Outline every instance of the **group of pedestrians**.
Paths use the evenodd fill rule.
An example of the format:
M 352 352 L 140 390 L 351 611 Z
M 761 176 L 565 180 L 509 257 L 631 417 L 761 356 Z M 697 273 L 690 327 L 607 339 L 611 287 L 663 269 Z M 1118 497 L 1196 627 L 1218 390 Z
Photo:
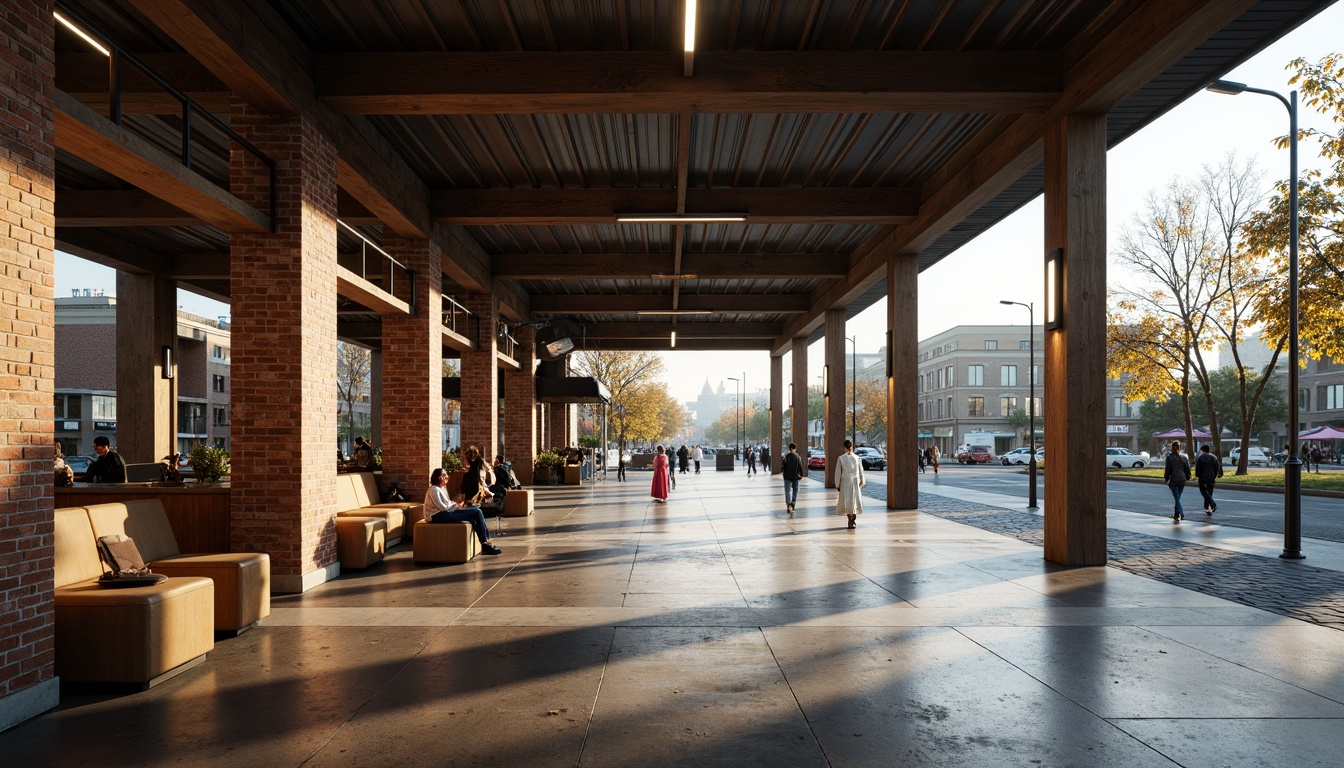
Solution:
M 925 473 L 927 467 L 932 467 L 935 474 L 938 474 L 940 453 L 936 445 L 931 444 L 925 448 L 918 450 L 918 468 L 920 473 Z
M 1224 473 L 1220 459 L 1212 453 L 1209 445 L 1204 444 L 1192 470 L 1189 460 L 1181 453 L 1181 445 L 1179 441 L 1173 441 L 1165 460 L 1163 479 L 1171 491 L 1174 501 L 1173 521 L 1178 523 L 1185 518 L 1181 499 L 1186 482 L 1193 477 L 1197 482 L 1203 500 L 1204 512 L 1211 517 L 1217 509 L 1217 504 L 1213 497 L 1215 483 Z

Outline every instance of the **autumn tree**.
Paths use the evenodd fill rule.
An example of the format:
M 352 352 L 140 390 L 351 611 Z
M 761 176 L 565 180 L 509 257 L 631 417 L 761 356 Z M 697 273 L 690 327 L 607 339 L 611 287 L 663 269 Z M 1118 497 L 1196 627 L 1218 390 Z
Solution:
M 665 385 L 659 380 L 665 371 L 662 357 L 652 352 L 597 350 L 585 350 L 572 354 L 572 365 L 582 375 L 591 376 L 599 381 L 610 393 L 610 421 L 618 439 L 618 445 L 624 449 L 630 439 L 656 440 L 669 436 L 662 434 L 668 419 L 666 400 L 670 398 Z
M 740 413 L 736 408 L 726 410 L 712 423 L 705 430 L 706 440 L 712 444 L 721 445 L 731 445 L 737 443 L 740 439 Z
M 851 385 L 850 393 L 857 405 L 857 410 L 854 416 L 857 431 L 866 436 L 868 445 L 885 444 L 888 418 L 887 407 L 887 386 L 885 378 L 878 379 L 867 377 L 861 377 Z
M 361 400 L 370 385 L 371 365 L 371 351 L 359 346 L 338 341 L 337 358 L 337 385 L 338 395 L 347 415 L 347 425 L 343 437 L 348 452 L 356 429 L 354 403 Z M 366 419 L 360 418 L 361 427 L 366 424 Z

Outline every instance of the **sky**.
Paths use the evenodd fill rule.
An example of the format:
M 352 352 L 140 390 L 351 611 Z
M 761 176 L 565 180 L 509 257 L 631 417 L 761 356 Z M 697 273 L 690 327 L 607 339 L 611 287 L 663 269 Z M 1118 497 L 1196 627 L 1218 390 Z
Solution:
M 1232 152 L 1241 160 L 1253 159 L 1264 173 L 1267 194 L 1275 181 L 1287 176 L 1288 152 L 1274 147 L 1274 140 L 1288 132 L 1286 112 L 1275 99 L 1251 94 L 1232 97 L 1200 92 L 1109 151 L 1107 164 L 1108 242 L 1113 250 L 1124 227 L 1131 224 L 1149 192 L 1160 191 L 1176 178 L 1194 180 L 1205 166 L 1219 164 Z M 919 339 L 924 339 L 959 324 L 1027 324 L 1025 308 L 999 305 L 1000 299 L 1042 305 L 1043 205 L 1039 197 L 919 275 Z M 1314 62 L 1331 52 L 1344 52 L 1344 3 L 1335 4 L 1225 76 L 1229 79 L 1284 93 L 1290 91 L 1288 63 L 1299 56 Z M 746 378 L 749 393 L 769 385 L 768 352 L 679 352 L 664 353 L 668 389 L 679 402 L 695 400 L 707 379 L 716 390 L 721 383 L 731 392 L 736 385 L 728 377 Z M 69 296 L 72 288 L 99 288 L 115 294 L 115 271 L 58 251 L 55 278 L 56 297 Z M 885 302 L 879 301 L 850 322 L 848 335 L 856 336 L 859 352 L 876 352 L 885 342 Z M 179 307 L 205 317 L 228 316 L 228 305 L 179 290 Z M 822 370 L 823 343 L 819 341 L 809 349 L 809 380 L 818 381 Z M 1305 142 L 1299 149 L 1302 171 L 1319 166 L 1314 145 Z M 1302 127 L 1328 127 L 1320 116 L 1300 106 L 1299 119 Z M 1111 260 L 1107 278 L 1113 287 L 1133 280 Z M 791 354 L 783 360 L 786 380 L 791 369 Z

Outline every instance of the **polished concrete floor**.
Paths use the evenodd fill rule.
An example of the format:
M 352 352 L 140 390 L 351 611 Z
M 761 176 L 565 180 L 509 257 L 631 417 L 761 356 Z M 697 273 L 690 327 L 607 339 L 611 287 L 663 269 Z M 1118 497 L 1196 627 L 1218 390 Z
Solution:
M 725 473 L 682 476 L 669 504 L 648 503 L 649 474 L 633 472 L 629 483 L 539 490 L 536 516 L 506 521 L 500 557 L 479 557 L 468 565 L 414 566 L 406 546 L 366 573 L 350 574 L 303 595 L 278 598 L 264 626 L 217 645 L 208 662 L 146 692 L 116 696 L 64 693 L 61 708 L 0 735 L 0 765 L 497 766 L 1324 766 L 1344 763 L 1344 634 L 1107 568 L 1066 569 L 1047 565 L 1032 545 L 916 512 L 887 512 L 874 501 L 852 532 L 831 511 L 832 493 L 805 481 L 796 515 L 785 515 L 779 482 Z

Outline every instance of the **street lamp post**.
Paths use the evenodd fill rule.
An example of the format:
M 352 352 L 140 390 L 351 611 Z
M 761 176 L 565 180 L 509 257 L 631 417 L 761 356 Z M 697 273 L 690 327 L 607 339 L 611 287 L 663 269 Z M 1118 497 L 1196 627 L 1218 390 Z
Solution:
M 1301 550 L 1301 481 L 1302 463 L 1298 452 L 1299 402 L 1298 258 L 1299 236 L 1297 90 L 1290 91 L 1287 97 L 1275 91 L 1251 87 L 1244 84 L 1225 80 L 1215 80 L 1206 87 L 1208 91 L 1225 95 L 1237 95 L 1247 92 L 1270 96 L 1279 100 L 1288 111 L 1290 126 L 1290 162 L 1289 283 L 1288 378 L 1288 455 L 1285 461 L 1284 498 L 1284 547 L 1280 557 L 1284 559 L 1301 559 L 1305 557 Z
M 856 418 L 857 386 L 857 375 L 856 371 L 857 351 L 857 335 L 854 337 L 846 337 L 852 346 L 851 357 L 851 443 L 857 447 L 858 443 L 857 439 Z
M 1023 306 L 1029 310 L 1029 363 L 1028 367 L 1029 383 L 1029 399 L 1028 404 L 1030 445 L 1029 472 L 1029 509 L 1037 509 L 1037 466 L 1036 457 L 1035 426 L 1034 335 L 1035 331 L 1034 318 L 1034 303 L 1025 303 L 1005 300 L 1001 300 L 1000 304 Z
M 735 397 L 734 401 L 736 414 L 735 415 L 735 433 L 734 437 L 736 445 L 735 452 L 740 456 L 740 442 L 737 442 L 739 438 L 738 421 L 740 414 L 739 404 L 740 396 L 739 390 L 740 380 L 734 377 L 727 377 L 735 382 Z
M 746 458 L 745 454 L 747 441 L 746 430 L 747 432 L 747 415 L 746 404 L 747 392 L 746 375 L 743 371 L 742 378 L 742 384 L 741 403 L 739 411 L 739 419 L 741 435 L 741 441 L 742 449 L 740 454 L 744 462 Z

